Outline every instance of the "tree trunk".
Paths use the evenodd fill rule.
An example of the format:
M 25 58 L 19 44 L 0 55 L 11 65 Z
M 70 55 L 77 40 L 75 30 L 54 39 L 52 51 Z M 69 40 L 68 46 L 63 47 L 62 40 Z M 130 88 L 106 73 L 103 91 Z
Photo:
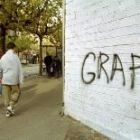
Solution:
M 40 58 L 39 61 L 39 75 L 43 76 L 42 75 L 42 69 L 43 71 L 42 63 L 42 59 L 43 61 L 42 56 L 42 44 L 43 38 L 41 37 L 39 37 L 40 41 L 40 45 L 39 58 Z
M 0 30 L 1 36 L 0 34 L 1 39 L 0 39 L 1 41 L 0 46 L 1 44 L 0 48 L 1 46 L 3 54 L 6 52 L 6 48 L 5 44 L 6 40 L 6 30 L 3 25 L 0 26 Z

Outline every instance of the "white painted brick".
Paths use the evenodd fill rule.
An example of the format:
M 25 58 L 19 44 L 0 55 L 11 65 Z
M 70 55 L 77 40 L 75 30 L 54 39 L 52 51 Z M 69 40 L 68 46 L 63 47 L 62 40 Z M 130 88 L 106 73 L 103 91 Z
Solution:
M 135 54 L 140 56 L 140 0 L 93 0 L 95 1 L 87 0 L 66 0 L 66 14 L 65 37 L 65 90 L 64 94 L 65 108 L 65 113 L 86 124 L 98 131 L 105 134 L 113 139 L 122 140 L 140 140 L 140 69 L 135 70 L 135 87 L 131 90 L 131 76 L 132 72 L 129 67 L 132 67 L 132 62 L 131 53 Z M 99 80 L 97 77 L 97 72 L 98 60 L 100 52 L 107 54 L 110 60 L 103 65 L 110 79 L 111 76 L 113 59 L 113 54 L 118 54 L 121 60 L 123 67 L 125 75 L 125 86 L 122 85 L 123 80 L 122 76 L 122 72 L 115 72 L 114 79 L 107 84 L 107 79 L 103 69 Z M 96 75 L 95 80 L 90 84 L 85 84 L 82 80 L 81 74 L 82 66 L 85 57 L 88 52 L 92 52 L 96 55 L 96 59 L 94 62 L 92 56 L 88 57 L 85 64 L 84 69 L 84 76 L 85 80 L 89 81 L 92 76 L 87 74 L 87 72 L 94 72 Z M 140 59 L 135 59 L 135 66 L 140 66 Z M 120 69 L 120 62 L 116 64 Z

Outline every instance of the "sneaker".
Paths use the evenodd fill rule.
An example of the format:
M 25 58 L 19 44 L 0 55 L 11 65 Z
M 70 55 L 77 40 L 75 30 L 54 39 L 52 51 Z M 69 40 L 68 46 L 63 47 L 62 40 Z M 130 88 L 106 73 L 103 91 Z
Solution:
M 7 109 L 6 113 L 12 115 L 16 114 L 15 113 L 15 110 L 13 110 L 12 106 L 8 106 Z M 8 115 L 7 114 L 7 116 L 8 116 Z
M 10 117 L 11 115 L 11 113 L 8 109 L 6 112 L 6 117 Z

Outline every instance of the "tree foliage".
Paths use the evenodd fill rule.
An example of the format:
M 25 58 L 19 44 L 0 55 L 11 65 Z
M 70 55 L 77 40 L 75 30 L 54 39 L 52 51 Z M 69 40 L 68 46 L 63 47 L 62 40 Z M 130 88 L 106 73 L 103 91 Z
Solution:
M 7 37 L 6 42 L 6 44 L 9 42 L 13 41 L 13 43 L 14 41 L 18 49 L 18 52 L 21 52 L 25 50 L 30 50 L 31 49 L 33 44 L 35 44 L 35 42 L 33 36 L 29 36 L 31 35 L 25 32 L 21 32 L 19 36 L 13 37 Z
M 62 47 L 62 24 L 60 24 L 61 26 L 61 28 L 60 28 L 54 32 L 54 33 L 50 35 L 50 42 L 53 44 L 57 47 Z
M 60 9 L 62 4 L 61 0 L 9 0 L 0 0 L 0 26 L 4 26 L 4 28 L 8 29 L 27 30 L 28 30 L 39 35 L 45 35 L 47 31 L 47 34 L 54 33 L 52 32 L 58 28 L 59 21 L 61 20 L 60 11 Z

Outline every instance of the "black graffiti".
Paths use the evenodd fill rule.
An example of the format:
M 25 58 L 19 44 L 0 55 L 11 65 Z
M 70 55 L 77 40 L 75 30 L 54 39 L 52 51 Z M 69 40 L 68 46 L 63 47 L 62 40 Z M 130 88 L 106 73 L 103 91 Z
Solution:
M 104 64 L 108 62 L 110 58 L 109 57 L 107 54 L 100 52 L 97 63 L 97 78 L 101 78 L 102 71 L 104 72 L 107 78 L 107 83 L 109 83 L 109 80 L 113 80 L 114 76 L 117 71 L 122 73 L 123 83 L 124 86 L 126 83 L 124 70 L 122 62 L 118 54 L 114 54 L 113 57 L 112 67 L 110 79 L 109 78 L 108 74 L 104 66 Z M 84 75 L 84 68 L 86 61 L 89 57 L 91 54 L 93 57 L 93 61 L 95 61 L 96 57 L 96 56 L 93 52 L 89 52 L 85 57 L 82 65 L 82 69 L 81 73 L 82 77 L 82 81 L 86 84 L 90 84 L 94 81 L 96 77 L 96 73 L 94 72 L 89 72 L 86 74 L 91 75 L 92 75 L 92 78 L 88 81 L 85 80 Z M 140 67 L 140 63 L 136 66 L 135 58 L 136 59 L 140 59 L 140 56 L 136 55 L 135 56 L 132 52 L 131 56 L 132 62 L 132 66 L 128 69 L 132 71 L 131 76 L 131 89 L 133 89 L 135 85 L 135 73 L 136 69 L 139 69 Z M 120 66 L 117 65 L 119 64 Z
M 81 72 L 83 82 L 86 84 L 88 84 L 92 83 L 95 79 L 96 74 L 94 72 L 90 72 L 86 73 L 93 76 L 92 77 L 90 81 L 85 81 L 83 74 L 84 68 L 85 63 L 87 59 L 90 55 L 93 55 L 94 59 L 95 62 L 96 57 L 94 53 L 90 52 L 89 52 L 84 59 L 82 67 L 82 74 Z
M 132 52 L 131 56 L 132 60 L 132 67 L 130 67 L 130 70 L 132 70 L 131 79 L 132 83 L 131 81 L 131 88 L 134 88 L 135 74 L 135 70 L 140 68 L 140 66 L 135 66 L 135 63 L 134 58 L 139 58 L 140 60 L 140 56 L 136 55 L 135 56 Z
M 122 73 L 123 81 L 123 85 L 125 85 L 125 76 L 124 71 L 120 57 L 116 54 L 114 54 L 112 68 L 112 72 L 110 80 L 113 80 L 113 78 L 115 74 L 116 71 L 121 71 Z M 117 59 L 120 64 L 121 68 L 118 68 L 117 65 Z
M 107 54 L 103 53 L 100 52 L 100 54 L 98 60 L 98 78 L 102 77 L 101 76 L 101 71 L 103 70 L 107 78 L 107 83 L 109 83 L 109 78 L 107 73 L 104 67 L 103 68 L 103 64 L 104 64 L 109 60 L 109 56 Z M 102 57 L 103 56 L 107 57 L 106 58 L 103 62 Z

